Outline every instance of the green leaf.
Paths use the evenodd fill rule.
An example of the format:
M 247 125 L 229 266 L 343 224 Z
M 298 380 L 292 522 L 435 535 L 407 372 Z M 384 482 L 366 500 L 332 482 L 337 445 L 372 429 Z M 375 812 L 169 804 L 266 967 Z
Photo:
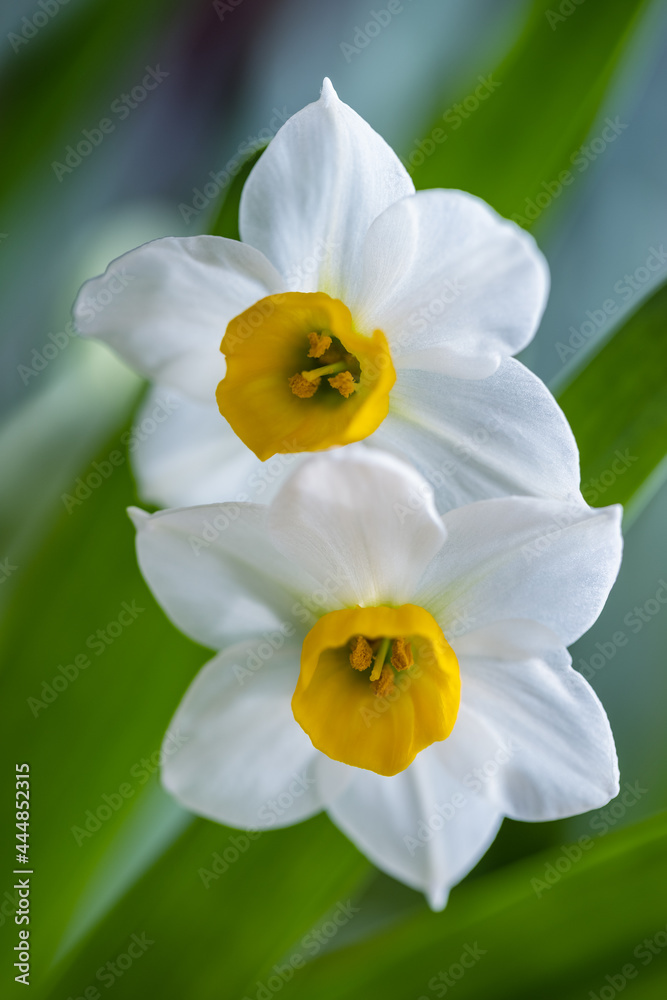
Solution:
M 666 977 L 664 955 L 658 960 L 642 943 L 644 939 L 664 941 L 667 919 L 663 891 L 667 876 L 667 813 L 638 825 L 590 842 L 586 847 L 575 845 L 531 858 L 455 889 L 443 914 L 420 913 L 372 939 L 317 958 L 287 984 L 281 994 L 287 1000 L 316 997 L 320 1000 L 365 1000 L 372 996 L 387 1000 L 442 996 L 447 976 L 458 1000 L 492 997 L 496 1000 L 569 1000 L 598 991 L 629 962 L 634 966 L 645 997 L 664 996 Z
M 624 323 L 557 395 L 574 432 L 581 452 L 583 495 L 590 504 L 601 506 L 614 503 L 626 504 L 626 520 L 633 520 L 666 478 L 667 430 L 667 284 L 664 284 Z
M 153 861 L 164 853 L 187 824 L 194 823 L 157 785 L 160 746 L 171 717 L 189 682 L 210 655 L 171 627 L 149 593 L 135 562 L 132 525 L 124 510 L 135 498 L 126 458 L 118 464 L 119 440 L 113 439 L 80 478 L 83 486 L 70 488 L 75 501 L 69 513 L 63 510 L 56 528 L 33 565 L 24 571 L 10 604 L 1 651 L 0 700 L 10 706 L 0 736 L 4 761 L 29 762 L 31 775 L 31 857 L 35 870 L 31 932 L 40 943 L 33 960 L 33 984 L 38 985 L 55 959 L 68 961 L 83 939 Z M 275 927 L 276 956 L 280 954 L 284 935 L 299 934 L 338 898 L 369 866 L 326 819 L 279 835 L 264 835 L 231 876 L 220 881 L 218 893 L 204 891 L 196 869 L 206 865 L 215 850 L 227 845 L 229 832 L 214 824 L 195 823 L 198 832 L 174 848 L 151 878 L 146 907 L 156 906 L 163 924 L 161 962 L 168 971 L 169 929 L 176 919 L 172 906 L 180 891 L 186 894 L 177 906 L 193 937 L 221 933 L 219 920 L 206 932 L 200 921 L 207 907 L 226 914 L 225 936 L 235 935 L 236 947 L 226 961 L 227 976 L 251 977 L 255 968 L 258 927 L 275 921 L 282 895 L 290 896 Z M 137 924 L 136 889 L 118 921 L 118 938 L 98 939 L 104 961 L 113 958 L 115 943 L 135 931 L 157 932 L 155 914 L 145 926 Z M 13 790 L 2 796 L 4 857 L 14 856 Z M 267 909 L 268 885 L 275 885 L 276 899 Z M 304 864 L 303 884 L 290 881 Z M 231 910 L 228 894 L 239 879 Z M 16 942 L 5 935 L 5 948 Z
M 542 185 L 557 185 L 560 171 L 568 170 L 575 179 L 582 171 L 572 160 L 588 134 L 599 111 L 610 80 L 642 14 L 647 7 L 645 0 L 588 0 L 580 5 L 571 4 L 572 13 L 551 27 L 546 15 L 559 9 L 552 1 L 535 0 L 525 30 L 506 58 L 493 70 L 492 80 L 480 101 L 474 94 L 481 85 L 479 79 L 471 80 L 456 98 L 443 99 L 437 109 L 434 129 L 428 134 L 433 150 L 414 157 L 413 179 L 418 188 L 443 187 L 459 188 L 482 197 L 505 216 L 525 213 L 527 199 L 534 200 L 541 192 L 551 203 L 560 197 L 555 186 L 545 189 Z M 460 115 L 453 105 L 463 102 Z M 442 117 L 452 110 L 449 119 Z
M 16 189 L 35 195 L 35 185 L 54 184 L 57 197 L 58 185 L 51 167 L 52 160 L 64 160 L 67 145 L 81 141 L 81 129 L 92 128 L 108 113 L 110 104 L 124 90 L 141 80 L 147 58 L 155 58 L 164 23 L 177 9 L 177 0 L 146 0 L 141 6 L 129 0 L 86 0 L 55 16 L 47 28 L 21 46 L 13 57 L 5 60 L 0 78 L 4 90 L 15 95 L 3 110 L 2 128 L 5 143 L 11 142 L 13 156 L 0 161 L 0 207 L 6 211 L 15 197 Z M 123 63 L 127 76 L 118 90 L 119 53 L 123 53 Z
M 213 215 L 206 229 L 207 233 L 238 240 L 240 236 L 238 222 L 240 200 L 243 187 L 250 172 L 264 150 L 262 148 L 249 156 L 241 165 L 238 172 L 232 179 L 227 190 L 222 194 L 214 210 Z
M 152 943 L 122 981 L 123 1000 L 145 1000 L 146 996 L 191 997 L 200 1000 L 238 1000 L 245 990 L 252 994 L 254 982 L 283 958 L 295 941 L 301 941 L 328 911 L 346 907 L 348 899 L 372 868 L 323 815 L 290 829 L 248 835 L 198 819 L 164 857 L 144 876 L 95 933 L 69 969 L 56 980 L 46 995 L 54 1000 L 69 996 L 81 996 L 88 985 L 100 985 L 95 972 L 126 950 L 133 933 L 146 935 Z
M 133 549 L 133 529 L 124 509 L 136 499 L 122 443 L 116 435 L 96 457 L 97 465 L 79 471 L 80 483 L 72 481 L 66 489 L 73 499 L 68 512 L 61 503 L 58 521 L 38 556 L 22 570 L 4 620 L 1 647 L 0 700 L 13 708 L 5 716 L 0 738 L 3 761 L 29 762 L 31 774 L 31 854 L 36 872 L 31 927 L 40 944 L 34 955 L 33 977 L 38 980 L 45 966 L 72 936 L 73 924 L 88 925 L 99 917 L 99 905 L 117 897 L 136 874 L 137 858 L 147 861 L 145 831 L 130 844 L 125 830 L 137 823 L 150 790 L 149 773 L 157 770 L 156 756 L 173 711 L 190 680 L 208 655 L 171 628 L 154 602 L 138 570 Z M 183 825 L 183 813 L 166 800 L 155 810 L 156 850 L 162 849 L 158 838 L 171 826 L 174 836 Z M 15 831 L 11 813 L 13 802 L 8 789 L 0 804 L 3 815 L 3 856 L 11 856 Z M 89 885 L 95 884 L 100 896 L 90 899 Z M 125 851 L 118 853 L 118 839 L 125 840 Z M 100 809 L 103 821 L 94 819 Z

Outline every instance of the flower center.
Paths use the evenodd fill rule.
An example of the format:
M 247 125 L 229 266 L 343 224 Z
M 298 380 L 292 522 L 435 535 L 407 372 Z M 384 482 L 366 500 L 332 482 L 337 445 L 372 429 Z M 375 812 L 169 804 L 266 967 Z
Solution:
M 460 680 L 457 659 L 436 622 L 426 610 L 411 604 L 396 608 L 382 607 L 346 609 L 325 614 L 307 635 L 303 643 L 300 675 L 292 701 L 293 714 L 316 748 L 336 760 L 384 775 L 393 775 L 405 769 L 422 749 L 449 736 L 456 720 L 460 698 Z
M 227 372 L 216 393 L 220 411 L 236 433 L 263 461 L 275 454 L 321 450 L 358 441 L 373 433 L 387 415 L 395 373 L 385 336 L 379 329 L 367 337 L 354 329 L 349 308 L 324 293 L 293 293 L 269 296 L 230 321 L 220 347 L 227 361 Z
M 292 375 L 288 380 L 291 391 L 300 398 L 310 398 L 318 391 L 323 377 L 327 376 L 328 385 L 346 399 L 359 387 L 360 366 L 358 359 L 347 351 L 340 341 L 325 332 L 312 331 L 308 335 L 309 348 L 307 359 L 319 359 L 320 364 Z

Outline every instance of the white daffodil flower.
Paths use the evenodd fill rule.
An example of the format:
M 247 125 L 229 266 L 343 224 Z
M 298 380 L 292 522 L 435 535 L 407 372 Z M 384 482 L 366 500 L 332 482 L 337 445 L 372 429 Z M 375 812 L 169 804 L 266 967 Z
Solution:
M 441 509 L 492 496 L 517 494 L 566 498 L 578 495 L 578 452 L 567 421 L 544 384 L 511 356 L 526 346 L 535 334 L 548 296 L 549 270 L 532 237 L 475 197 L 456 190 L 417 191 L 397 156 L 371 127 L 338 97 L 327 79 L 320 98 L 286 121 L 250 173 L 240 203 L 241 242 L 214 236 L 158 239 L 120 257 L 103 275 L 84 284 L 73 310 L 79 332 L 105 341 L 156 385 L 139 416 L 132 454 L 142 496 L 160 505 L 184 505 L 232 499 L 266 500 L 304 454 L 363 440 L 412 461 L 435 487 Z
M 360 447 L 307 460 L 286 482 L 270 505 L 228 503 L 147 514 L 134 509 L 139 563 L 153 593 L 176 625 L 196 641 L 220 651 L 193 681 L 169 727 L 187 737 L 178 753 L 164 756 L 163 783 L 185 807 L 222 823 L 254 830 L 290 825 L 323 810 L 378 867 L 427 894 L 433 908 L 444 907 L 449 888 L 474 866 L 494 838 L 504 815 L 527 821 L 546 821 L 601 807 L 618 792 L 618 769 L 613 739 L 605 712 L 587 681 L 573 669 L 566 647 L 594 624 L 616 576 L 621 555 L 620 508 L 595 509 L 545 498 L 509 497 L 480 501 L 438 516 L 428 483 L 394 456 Z

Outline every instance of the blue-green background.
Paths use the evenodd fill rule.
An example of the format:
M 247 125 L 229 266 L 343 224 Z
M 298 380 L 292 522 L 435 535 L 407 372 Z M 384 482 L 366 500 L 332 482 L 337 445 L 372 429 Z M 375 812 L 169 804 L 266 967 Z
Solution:
M 55 1000 L 88 995 L 224 1000 L 246 996 L 430 998 L 451 990 L 467 998 L 583 998 L 621 992 L 638 999 L 665 996 L 667 924 L 667 768 L 665 749 L 667 606 L 654 601 L 667 577 L 667 394 L 666 267 L 642 270 L 667 237 L 665 93 L 667 86 L 667 7 L 638 0 L 406 0 L 379 32 L 365 26 L 388 5 L 357 0 L 242 0 L 236 3 L 130 0 L 5 3 L 0 13 L 1 146 L 0 173 L 1 420 L 0 427 L 2 672 L 0 898 L 0 993 L 21 995 L 13 979 L 14 763 L 28 761 L 31 768 L 31 995 Z M 617 741 L 623 782 L 638 783 L 637 802 L 559 824 L 506 823 L 489 854 L 453 894 L 444 914 L 431 915 L 420 895 L 377 873 L 324 817 L 247 842 L 229 868 L 205 887 L 201 873 L 235 833 L 187 815 L 160 790 L 151 760 L 181 694 L 208 654 L 179 635 L 156 607 L 135 567 L 132 531 L 123 509 L 137 500 L 127 460 L 84 502 L 68 512 L 61 497 L 121 443 L 144 387 L 98 345 L 81 343 L 68 333 L 69 309 L 79 284 L 120 253 L 152 237 L 213 231 L 234 236 L 238 183 L 195 215 L 182 210 L 215 174 L 260 144 L 277 109 L 284 117 L 316 98 L 324 76 L 413 166 L 417 187 L 456 186 L 483 196 L 504 215 L 524 217 L 530 203 L 545 204 L 530 227 L 551 263 L 552 294 L 540 331 L 522 359 L 557 391 L 581 445 L 583 478 L 593 504 L 626 503 L 626 554 L 619 580 L 597 625 L 572 650 L 607 707 Z M 135 623 L 97 657 L 85 640 L 116 617 L 125 600 L 144 608 Z M 64 666 L 86 652 L 92 663 L 36 716 L 29 706 Z M 79 845 L 71 831 L 127 782 L 132 791 L 101 828 Z M 115 127 L 70 173 L 52 168 L 105 116 Z M 348 898 L 359 912 L 321 948 L 306 937 Z M 113 105 L 157 65 L 168 77 L 124 117 Z M 96 973 L 125 952 L 134 933 L 153 942 L 121 975 L 99 979 Z M 456 108 L 490 73 L 500 86 L 454 127 Z M 456 965 L 466 945 L 485 952 L 452 986 L 437 977 Z M 633 456 L 628 471 L 608 482 L 616 450 Z M 607 118 L 620 123 L 619 136 L 595 154 Z M 413 155 L 438 126 L 448 137 L 425 156 Z M 270 979 L 296 954 L 308 961 L 289 978 Z M 594 844 L 579 857 L 562 849 L 585 835 Z M 573 181 L 558 192 L 558 177 L 567 169 Z

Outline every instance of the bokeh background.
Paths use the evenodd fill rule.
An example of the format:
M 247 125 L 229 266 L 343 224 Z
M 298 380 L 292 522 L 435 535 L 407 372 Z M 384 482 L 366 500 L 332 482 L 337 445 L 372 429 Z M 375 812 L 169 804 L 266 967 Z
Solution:
M 665 732 L 667 620 L 667 254 L 667 128 L 667 7 L 658 0 L 378 0 L 67 0 L 11 0 L 0 9 L 1 161 L 0 165 L 1 483 L 0 571 L 2 740 L 0 906 L 2 996 L 22 990 L 14 981 L 14 762 L 31 764 L 31 987 L 38 998 L 159 996 L 198 1000 L 381 996 L 485 998 L 665 997 L 667 982 L 667 765 Z M 324 76 L 403 156 L 418 187 L 459 187 L 479 195 L 532 231 L 550 262 L 553 292 L 540 331 L 521 359 L 556 391 L 580 442 L 585 496 L 592 504 L 625 503 L 626 555 L 618 582 L 598 623 L 571 651 L 607 708 L 616 737 L 624 789 L 611 808 L 565 822 L 526 825 L 506 821 L 491 851 L 434 916 L 420 895 L 376 872 L 325 817 L 252 839 L 182 812 L 158 787 L 158 750 L 173 709 L 208 653 L 180 636 L 156 607 L 135 567 L 132 531 L 123 509 L 137 499 L 127 458 L 87 494 L 80 484 L 118 447 L 127 456 L 126 435 L 145 386 L 102 347 L 76 340 L 69 311 L 78 286 L 119 254 L 153 237 L 214 232 L 233 237 L 243 163 L 269 139 L 276 122 L 316 99 Z M 134 623 L 93 653 L 87 639 L 116 621 L 124 601 L 142 608 Z M 81 156 L 75 149 L 106 117 L 113 126 Z M 330 916 L 350 899 L 355 914 L 331 935 Z M 150 70 L 158 82 L 152 91 L 133 92 Z M 92 665 L 77 670 L 77 656 L 88 653 Z M 307 964 L 281 974 L 295 955 Z M 475 99 L 481 78 L 494 83 Z

